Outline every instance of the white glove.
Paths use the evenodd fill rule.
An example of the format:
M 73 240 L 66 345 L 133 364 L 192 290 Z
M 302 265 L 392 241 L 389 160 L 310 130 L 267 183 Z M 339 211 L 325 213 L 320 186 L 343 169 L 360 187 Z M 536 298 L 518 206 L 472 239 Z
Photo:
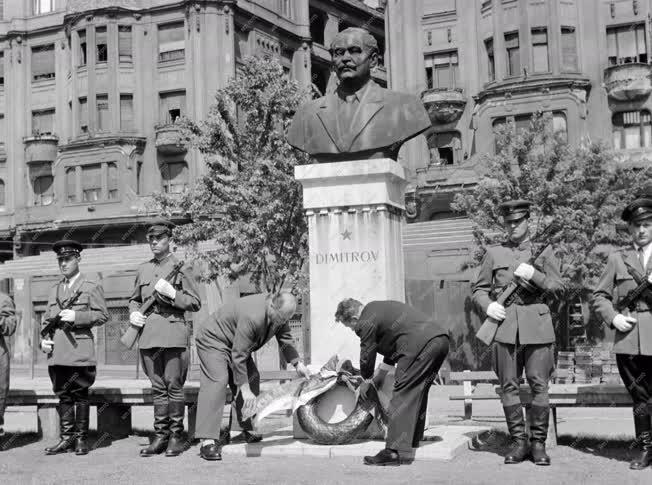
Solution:
M 621 332 L 627 332 L 631 330 L 633 325 L 631 325 L 637 321 L 635 318 L 627 316 L 621 314 L 617 314 L 613 319 L 612 324 L 615 328 Z
M 130 314 L 129 320 L 130 318 L 130 323 L 135 326 L 140 327 L 144 326 L 146 319 L 146 318 L 142 313 L 138 311 L 135 311 Z
M 43 352 L 47 353 L 51 353 L 53 349 L 54 343 L 52 340 L 41 340 L 40 347 Z
M 176 291 L 172 285 L 167 281 L 163 279 L 159 279 L 155 286 L 155 290 L 162 295 L 171 298 L 169 299 L 174 299 L 176 295 Z
M 522 278 L 526 280 L 531 280 L 534 274 L 535 268 L 529 264 L 525 263 L 521 263 L 514 272 L 514 276 Z
M 647 280 L 650 285 L 651 283 L 652 285 L 652 272 L 648 275 Z
M 63 322 L 74 322 L 75 320 L 75 310 L 65 309 L 58 314 Z
M 504 320 L 506 316 L 506 312 L 504 306 L 495 301 L 490 303 L 487 309 L 487 316 L 495 320 L 500 321 Z

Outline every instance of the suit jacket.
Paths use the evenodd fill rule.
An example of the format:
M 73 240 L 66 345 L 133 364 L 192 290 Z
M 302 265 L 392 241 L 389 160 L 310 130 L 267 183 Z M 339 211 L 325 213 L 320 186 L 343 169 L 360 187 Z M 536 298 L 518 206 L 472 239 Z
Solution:
M 168 303 L 156 302 L 153 307 L 153 311 L 148 315 L 139 340 L 139 349 L 162 348 L 187 348 L 189 344 L 190 326 L 186 320 L 184 311 L 196 312 L 201 308 L 201 302 L 193 271 L 185 265 L 170 283 L 176 290 L 176 295 L 174 301 Z M 179 261 L 173 254 L 170 254 L 160 262 L 153 258 L 139 266 L 132 294 L 129 301 L 129 313 L 139 310 L 141 304 L 154 294 L 154 288 L 159 279 L 165 278 Z
M 609 255 L 605 269 L 594 291 L 592 305 L 595 311 L 606 324 L 611 327 L 613 319 L 618 314 L 613 305 L 638 285 L 628 271 L 625 262 L 631 265 L 642 275 L 648 275 L 652 269 L 652 257 L 648 263 L 647 268 L 643 268 L 634 247 L 629 249 L 615 250 Z M 620 354 L 645 355 L 652 355 L 652 310 L 644 301 L 640 301 L 636 310 L 630 315 L 638 320 L 629 332 L 621 332 L 615 329 L 613 351 Z
M 532 245 L 528 241 L 518 246 L 508 242 L 503 244 L 487 248 L 476 279 L 473 285 L 473 301 L 485 315 L 489 304 L 495 300 L 494 294 L 499 292 L 513 280 L 513 272 L 520 263 L 527 263 L 532 254 Z M 494 341 L 515 345 L 517 336 L 520 344 L 543 344 L 556 342 L 549 306 L 545 303 L 519 304 L 513 303 L 506 308 L 506 319 L 499 325 Z M 541 270 L 536 269 L 531 282 L 548 295 L 554 296 L 563 289 L 559 268 L 559 262 L 549 246 L 539 257 L 535 263 Z
M 5 337 L 9 337 L 15 332 L 17 324 L 14 305 L 10 297 L 5 294 L 0 292 L 0 428 L 2 423 L 6 396 L 9 386 L 9 376 L 10 356 L 8 343 L 5 341 Z
M 431 127 L 431 122 L 421 101 L 415 96 L 388 90 L 381 87 L 373 81 L 369 81 L 368 87 L 362 96 L 357 110 L 350 119 L 338 119 L 338 107 L 340 102 L 337 93 L 332 93 L 307 103 L 298 109 L 294 117 L 288 133 L 288 142 L 293 146 L 313 156 L 361 152 L 372 150 L 380 151 L 392 147 L 396 153 L 402 143 L 422 133 Z M 340 125 L 342 129 L 338 129 L 338 120 Z
M 78 289 L 82 292 L 70 309 L 75 310 L 75 318 L 72 328 L 66 330 L 59 328 L 55 330 L 53 338 L 54 344 L 53 352 L 48 355 L 48 365 L 83 366 L 91 366 L 96 365 L 95 344 L 91 328 L 104 324 L 108 319 L 108 314 L 102 286 L 96 282 L 89 280 L 81 273 L 67 294 L 71 297 Z M 65 304 L 66 299 L 65 278 L 51 287 L 45 318 L 55 318 L 62 310 L 60 303 Z
M 247 361 L 253 352 L 258 350 L 273 337 L 275 337 L 286 361 L 295 364 L 299 359 L 299 355 L 294 346 L 290 326 L 286 321 L 283 325 L 273 324 L 267 316 L 267 294 L 257 294 L 243 297 L 223 305 L 204 321 L 198 324 L 197 337 L 202 339 L 202 347 L 225 348 L 231 349 L 231 364 L 233 373 L 234 383 L 238 386 L 248 382 Z
M 360 337 L 360 369 L 362 377 L 366 379 L 373 377 L 377 352 L 383 355 L 385 364 L 393 365 L 406 358 L 410 362 L 416 358 L 427 343 L 434 338 L 441 335 L 448 335 L 447 331 L 430 317 L 404 303 L 397 301 L 373 301 L 366 305 L 361 314 L 355 329 L 356 334 Z

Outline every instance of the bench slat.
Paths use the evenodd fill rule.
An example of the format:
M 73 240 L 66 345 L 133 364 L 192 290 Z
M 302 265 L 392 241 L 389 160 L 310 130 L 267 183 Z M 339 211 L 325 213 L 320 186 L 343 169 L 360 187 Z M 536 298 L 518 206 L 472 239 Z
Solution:
M 456 382 L 463 381 L 494 380 L 498 380 L 496 373 L 492 371 L 467 371 L 465 372 L 451 372 L 449 375 L 449 381 L 454 381 Z

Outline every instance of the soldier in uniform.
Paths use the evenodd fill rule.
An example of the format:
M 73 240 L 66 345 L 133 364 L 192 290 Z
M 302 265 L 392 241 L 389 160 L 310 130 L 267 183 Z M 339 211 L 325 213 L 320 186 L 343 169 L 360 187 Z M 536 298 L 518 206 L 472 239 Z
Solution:
M 221 425 L 228 384 L 234 397 L 236 417 L 243 431 L 242 438 L 249 443 L 260 441 L 263 437 L 252 432 L 251 420 L 242 420 L 242 410 L 255 402 L 255 398 L 259 393 L 259 374 L 251 354 L 258 350 L 274 336 L 286 360 L 294 365 L 299 375 L 309 378 L 310 372 L 300 360 L 298 353 L 294 346 L 288 321 L 296 311 L 296 298 L 290 293 L 283 292 L 275 295 L 259 294 L 247 296 L 223 305 L 206 319 L 199 322 L 195 337 L 201 372 L 200 391 L 198 399 L 196 437 L 202 439 L 200 455 L 203 459 L 211 461 L 221 460 L 221 446 L 229 442 L 233 408 L 229 420 L 229 427 L 221 430 Z
M 637 277 L 652 282 L 652 198 L 643 197 L 635 200 L 623 210 L 622 219 L 628 223 L 628 230 L 632 238 L 633 243 L 631 247 L 615 250 L 609 255 L 606 267 L 595 289 L 593 304 L 595 311 L 605 323 L 614 329 L 614 350 L 620 375 L 633 400 L 633 414 L 636 437 L 642 449 L 642 454 L 631 462 L 630 469 L 641 470 L 652 464 L 652 429 L 651 425 L 652 407 L 652 338 L 652 299 L 649 292 L 637 301 L 634 308 L 619 311 L 613 306 L 638 285 L 633 276 L 638 273 Z
M 169 251 L 172 226 L 169 221 L 161 220 L 151 225 L 146 234 L 154 257 L 139 267 L 134 288 L 129 304 L 131 324 L 142 328 L 139 345 L 143 369 L 151 382 L 153 391 L 155 436 L 149 446 L 140 451 L 141 456 L 146 457 L 165 452 L 166 456 L 177 456 L 185 450 L 187 442 L 183 439 L 185 402 L 183 389 L 187 374 L 189 361 L 188 349 L 191 329 L 183 313 L 199 311 L 201 304 L 195 277 L 190 269 L 184 266 L 170 282 L 164 279 L 180 261 Z M 138 308 L 151 296 L 157 298 L 150 315 L 143 315 Z
M 46 454 L 52 455 L 75 450 L 76 455 L 86 455 L 89 450 L 87 439 L 89 424 L 89 389 L 95 381 L 96 369 L 95 343 L 92 328 L 103 324 L 109 319 L 102 286 L 96 282 L 87 279 L 79 270 L 81 244 L 72 240 L 59 240 L 53 246 L 63 278 L 50 289 L 45 323 L 53 319 L 59 320 L 52 336 L 41 341 L 41 349 L 48 354 L 48 370 L 54 391 L 59 399 L 58 411 L 60 419 L 60 441 L 52 447 L 45 448 Z
M 487 316 L 500 322 L 493 347 L 494 369 L 498 376 L 502 392 L 502 403 L 509 432 L 512 439 L 512 446 L 505 458 L 505 464 L 519 463 L 531 456 L 536 465 L 550 465 L 550 459 L 545 450 L 549 419 L 548 381 L 554 369 L 554 349 L 555 335 L 549 308 L 543 300 L 544 294 L 551 295 L 563 289 L 559 268 L 559 264 L 550 247 L 546 248 L 533 264 L 529 264 L 533 249 L 529 236 L 528 224 L 531 202 L 523 200 L 515 200 L 501 203 L 499 207 L 508 237 L 505 243 L 487 248 L 476 280 L 473 286 L 473 301 Z M 525 280 L 536 287 L 536 291 L 524 292 L 507 308 L 495 301 L 500 291 L 512 281 L 515 277 Z M 532 405 L 528 416 L 530 432 L 529 444 L 519 393 L 519 383 L 524 368 L 532 394 Z
M 9 389 L 10 367 L 10 355 L 8 346 L 5 337 L 9 337 L 14 334 L 17 324 L 14 305 L 10 297 L 4 293 L 0 292 L 0 436 L 3 436 L 4 414 L 7 394 Z

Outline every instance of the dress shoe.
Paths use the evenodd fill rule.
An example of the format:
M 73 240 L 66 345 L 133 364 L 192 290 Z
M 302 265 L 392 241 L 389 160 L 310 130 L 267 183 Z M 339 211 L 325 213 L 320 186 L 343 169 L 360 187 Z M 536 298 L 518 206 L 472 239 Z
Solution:
M 531 454 L 533 461 L 535 465 L 546 466 L 550 466 L 551 462 L 550 458 L 546 452 L 545 443 L 540 441 L 531 441 Z
M 140 451 L 140 456 L 147 457 L 155 455 L 160 454 L 166 451 L 168 446 L 168 436 L 162 436 L 156 435 L 150 444 L 150 445 Z
M 86 437 L 80 437 L 78 436 L 75 440 L 75 454 L 78 455 L 85 455 L 89 453 L 89 447 L 87 442 Z
M 505 464 L 517 464 L 522 462 L 526 460 L 530 455 L 530 451 L 527 440 L 516 440 L 512 445 L 510 449 L 506 455 L 504 461 Z
M 652 435 L 649 431 L 645 431 L 640 434 L 639 439 L 641 443 L 642 447 L 642 451 L 638 458 L 637 458 L 630 463 L 630 469 L 635 470 L 641 470 L 651 465 L 652 465 Z
M 402 464 L 411 464 L 414 459 L 401 459 L 398 452 L 390 449 L 385 448 L 378 453 L 374 456 L 365 456 L 362 462 L 366 465 L 377 466 L 398 466 Z
M 60 441 L 56 445 L 46 448 L 45 451 L 46 455 L 54 455 L 64 453 L 71 452 L 75 450 L 75 441 L 73 437 L 62 437 Z
M 201 446 L 200 451 L 200 457 L 205 460 L 212 461 L 217 461 L 222 460 L 221 451 L 221 447 L 216 443 L 212 443 L 214 444 L 209 444 Z
M 181 436 L 173 433 L 170 437 L 165 454 L 168 457 L 172 457 L 180 455 L 186 448 L 186 440 Z

